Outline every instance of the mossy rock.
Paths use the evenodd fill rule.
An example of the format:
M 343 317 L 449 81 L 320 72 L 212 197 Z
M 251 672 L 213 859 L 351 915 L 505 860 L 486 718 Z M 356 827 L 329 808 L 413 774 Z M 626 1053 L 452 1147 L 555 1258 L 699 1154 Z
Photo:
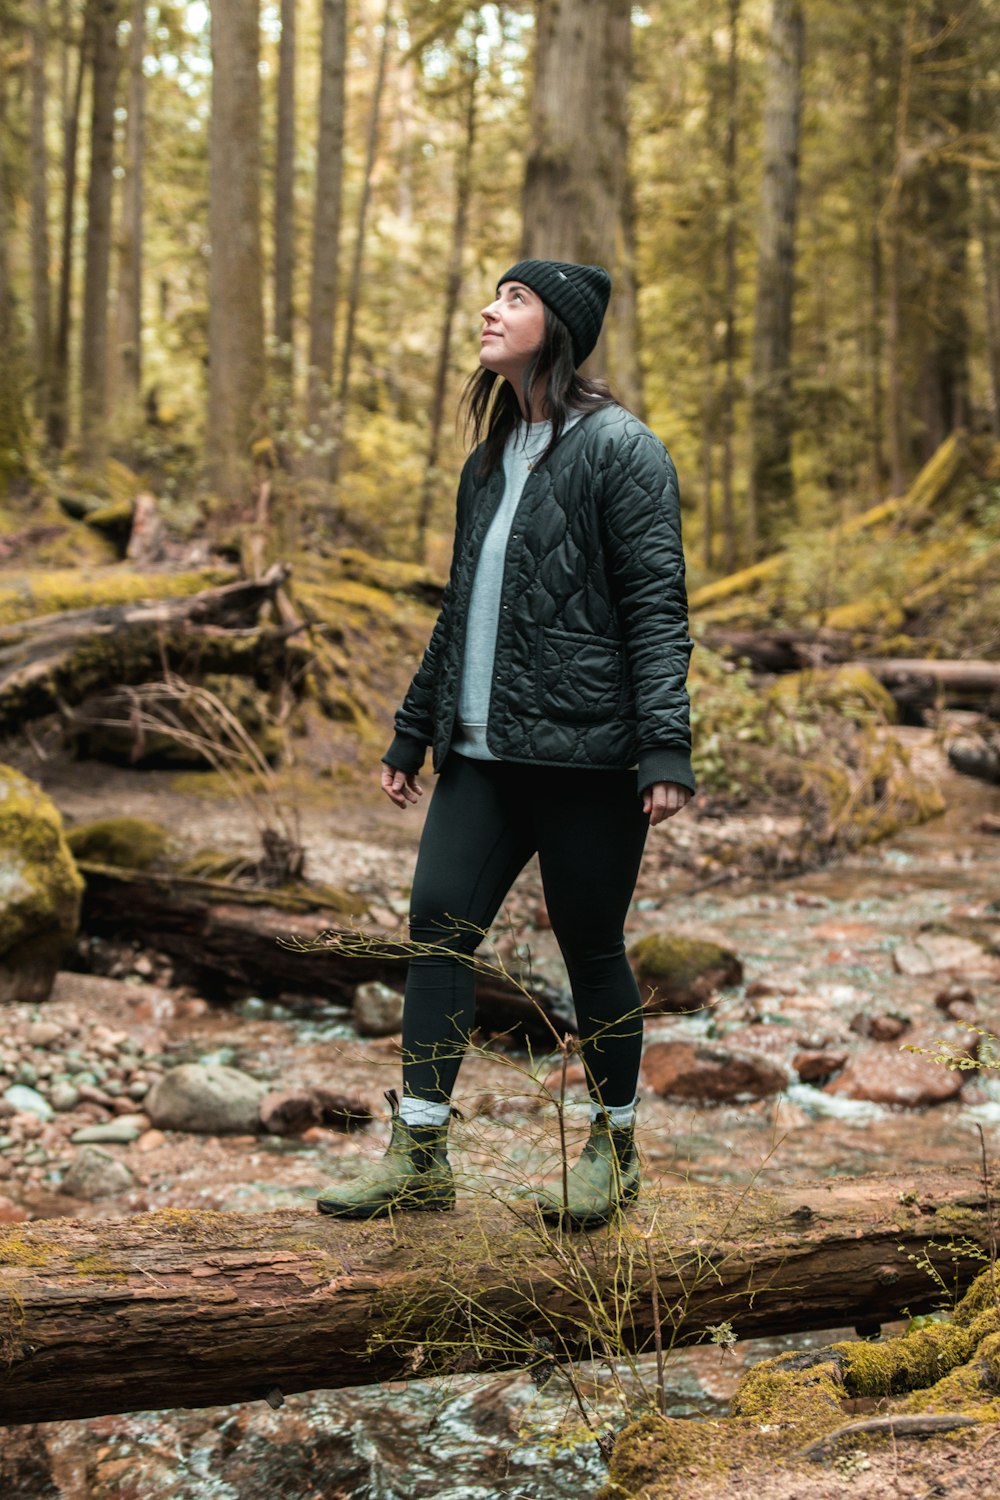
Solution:
M 653 986 L 653 996 L 644 1003 L 648 1011 L 687 1011 L 704 1005 L 719 988 L 740 983 L 743 975 L 742 963 L 735 952 L 709 940 L 680 936 L 671 932 L 650 934 L 633 944 L 628 953 L 639 984 Z
M 53 802 L 35 783 L 9 766 L 0 765 L 0 1000 L 39 1001 L 48 998 L 63 952 L 77 932 L 83 885 L 64 835 L 61 818 Z
M 134 870 L 146 870 L 164 855 L 168 842 L 168 831 L 156 822 L 133 817 L 124 816 L 98 820 L 71 829 L 67 834 L 68 845 L 76 860 Z
M 887 689 L 867 668 L 852 664 L 846 664 L 832 668 L 801 671 L 782 675 L 769 689 L 769 696 L 787 712 L 793 712 L 799 703 L 808 705 L 811 710 L 817 707 L 828 708 L 849 719 L 895 723 L 898 717 L 894 699 Z

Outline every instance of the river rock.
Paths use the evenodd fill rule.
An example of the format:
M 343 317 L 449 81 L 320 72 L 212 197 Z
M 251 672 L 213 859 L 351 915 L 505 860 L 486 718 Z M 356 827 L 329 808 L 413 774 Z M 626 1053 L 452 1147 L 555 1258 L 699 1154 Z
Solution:
M 361 1036 L 381 1037 L 401 1032 L 404 995 L 381 982 L 373 981 L 358 986 L 354 993 L 352 1005 L 354 1023 Z
M 275 1090 L 266 1094 L 261 1101 L 259 1109 L 260 1125 L 266 1133 L 285 1136 L 301 1134 L 304 1130 L 319 1122 L 319 1109 L 316 1099 L 307 1091 Z
M 888 1042 L 895 1041 L 910 1029 L 912 1023 L 908 1017 L 897 1013 L 887 1012 L 875 1013 L 859 1012 L 852 1018 L 849 1030 L 855 1034 L 879 1042 Z
M 683 1011 L 701 1008 L 719 988 L 740 983 L 743 976 L 743 966 L 735 952 L 709 940 L 687 937 L 671 932 L 660 932 L 646 935 L 631 946 L 628 956 L 641 987 L 651 986 L 653 994 L 643 1002 L 649 1012 Z
M 0 1195 L 0 1224 L 6 1224 L 24 1222 L 28 1220 L 28 1212 L 22 1205 L 18 1204 L 8 1197 Z
M 69 1137 L 74 1144 L 87 1143 L 105 1143 L 128 1144 L 137 1139 L 142 1132 L 138 1126 L 123 1118 L 81 1127 Z
M 3 1098 L 15 1111 L 28 1113 L 37 1117 L 41 1120 L 47 1120 L 52 1117 L 53 1109 L 47 1100 L 33 1088 L 27 1085 L 18 1083 L 10 1086 L 4 1091 Z
M 313 1087 L 310 1091 L 319 1112 L 318 1123 L 324 1126 L 347 1131 L 364 1128 L 375 1118 L 369 1102 L 359 1096 L 349 1094 L 321 1085 Z
M 238 1069 L 220 1064 L 188 1063 L 170 1069 L 147 1094 L 144 1105 L 152 1123 L 157 1127 L 210 1134 L 235 1133 L 252 1133 L 258 1131 L 260 1103 L 268 1091 L 267 1086 Z
M 909 977 L 920 977 L 934 973 L 950 971 L 971 975 L 1000 978 L 1000 960 L 989 954 L 977 943 L 963 936 L 948 932 L 932 931 L 920 934 L 912 940 L 899 945 L 893 952 L 893 964 L 897 971 Z
M 831 1049 L 814 1050 L 804 1049 L 793 1056 L 792 1065 L 803 1083 L 823 1084 L 844 1067 L 848 1058 L 848 1052 Z
M 740 1099 L 764 1098 L 782 1092 L 789 1080 L 786 1069 L 758 1054 L 741 1052 L 713 1043 L 662 1042 L 652 1044 L 646 1049 L 642 1065 L 643 1079 L 652 1090 L 663 1097 L 683 1100 L 698 1104 L 722 1103 Z
M 37 1021 L 29 1024 L 26 1030 L 26 1039 L 32 1047 L 48 1048 L 52 1044 L 64 1036 L 64 1027 L 58 1023 L 46 1021 Z
M 98 1146 L 88 1144 L 81 1146 L 66 1171 L 61 1184 L 61 1191 L 70 1196 L 90 1201 L 104 1197 L 113 1196 L 128 1190 L 136 1180 L 127 1165 Z
M 76 1087 L 67 1081 L 59 1081 L 52 1085 L 49 1094 L 49 1101 L 54 1109 L 61 1112 L 65 1112 L 73 1110 L 79 1102 L 80 1095 Z
M 0 765 L 0 1001 L 44 1001 L 50 994 L 63 952 L 77 932 L 83 884 L 64 837 L 61 818 L 55 804 L 36 784 L 7 765 Z
M 951 1069 L 927 1056 L 903 1050 L 896 1051 L 874 1042 L 859 1050 L 849 1061 L 839 1076 L 825 1086 L 825 1092 L 857 1100 L 915 1109 L 939 1104 L 954 1098 L 960 1093 L 967 1074 L 963 1071 Z

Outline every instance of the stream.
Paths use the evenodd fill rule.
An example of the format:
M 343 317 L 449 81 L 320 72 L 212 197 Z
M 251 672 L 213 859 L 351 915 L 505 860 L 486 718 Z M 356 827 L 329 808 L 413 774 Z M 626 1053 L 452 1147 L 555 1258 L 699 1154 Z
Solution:
M 897 1063 L 901 1041 L 929 1047 L 950 1023 L 940 998 L 948 988 L 982 1033 L 1000 1033 L 1000 916 L 1000 836 L 977 828 L 983 814 L 1000 814 L 1000 789 L 956 775 L 941 758 L 940 775 L 948 806 L 945 815 L 822 869 L 777 882 L 743 880 L 692 891 L 691 875 L 671 867 L 669 839 L 650 843 L 628 927 L 629 939 L 665 925 L 727 943 L 744 961 L 744 981 L 697 1015 L 650 1017 L 646 1043 L 687 1038 L 747 1044 L 749 1034 L 765 1056 L 785 1056 L 792 1046 L 843 1047 L 880 1077 Z M 277 1410 L 263 1404 L 123 1415 L 10 1428 L 0 1441 L 0 1495 L 6 1500 L 347 1500 L 564 1500 L 594 1493 L 606 1472 L 592 1433 L 583 1428 L 565 1381 L 558 1373 L 539 1391 L 524 1374 L 478 1375 L 289 1396 Z M 821 1176 L 979 1163 L 981 1129 L 990 1160 L 1000 1160 L 1000 1070 L 982 1066 L 968 1073 L 957 1096 L 932 1107 L 902 1108 L 796 1081 L 777 1097 L 711 1106 L 662 1100 L 647 1089 L 640 1116 L 641 1141 L 652 1175 L 739 1182 L 757 1173 L 784 1183 Z M 128 1013 L 155 1030 L 165 1057 L 231 1061 L 282 1086 L 331 1078 L 366 1093 L 381 1115 L 380 1090 L 393 1082 L 399 1061 L 389 1042 L 360 1043 L 336 1006 L 308 1015 L 261 1000 L 226 1009 L 150 982 Z M 170 1204 L 249 1210 L 294 1206 L 356 1147 L 358 1138 L 314 1130 L 301 1139 L 177 1137 L 145 1153 L 136 1190 L 109 1208 L 60 1204 L 57 1170 L 23 1184 L 34 1215 L 128 1213 Z M 667 1408 L 672 1413 L 723 1414 L 746 1365 L 784 1349 L 827 1343 L 828 1332 L 673 1352 L 667 1363 Z M 379 886 L 387 914 L 403 900 L 419 826 L 412 819 L 396 839 L 384 814 L 369 837 L 319 835 L 310 843 L 313 874 L 350 885 L 347 843 L 354 849 L 353 879 Z M 516 1093 L 504 1057 L 481 1053 L 463 1068 L 458 1102 L 470 1117 L 502 1118 L 497 1096 Z M 511 921 L 519 940 L 528 935 L 535 969 L 559 982 L 560 962 L 552 932 L 528 919 L 541 899 L 536 866 L 528 867 L 512 895 Z M 119 979 L 61 975 L 51 1012 L 72 1004 L 121 1018 L 124 988 L 139 984 L 127 967 Z M 945 929 L 979 935 L 983 958 L 917 972 L 905 956 L 923 933 Z M 50 789 L 71 821 L 101 815 L 98 780 Z M 620 1405 L 606 1371 L 586 1371 L 602 1425 L 620 1422 Z M 907 1028 L 896 1043 L 862 1040 L 857 1017 L 900 1016 Z M 654 1362 L 643 1359 L 630 1382 L 653 1390 Z M 374 1155 L 386 1137 L 383 1123 L 365 1133 L 363 1150 Z M 980 1061 L 996 1058 L 989 1034 L 981 1039 Z

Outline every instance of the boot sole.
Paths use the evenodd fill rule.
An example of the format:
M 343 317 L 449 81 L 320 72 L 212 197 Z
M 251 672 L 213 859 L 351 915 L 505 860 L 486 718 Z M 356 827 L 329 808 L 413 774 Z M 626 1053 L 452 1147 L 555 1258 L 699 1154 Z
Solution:
M 331 1215 L 348 1218 L 365 1219 L 388 1216 L 392 1212 L 441 1212 L 454 1210 L 456 1204 L 455 1196 L 448 1198 L 428 1198 L 409 1200 L 404 1197 L 371 1204 L 346 1204 L 335 1201 L 316 1199 L 318 1211 Z

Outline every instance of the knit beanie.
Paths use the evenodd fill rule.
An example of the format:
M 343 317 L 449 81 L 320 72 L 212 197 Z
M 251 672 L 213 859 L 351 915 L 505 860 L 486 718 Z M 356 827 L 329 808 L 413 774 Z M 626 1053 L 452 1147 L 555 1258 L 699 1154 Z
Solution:
M 611 291 L 611 279 L 604 267 L 544 260 L 528 259 L 517 263 L 499 279 L 497 291 L 504 282 L 518 281 L 532 289 L 551 310 L 565 323 L 571 335 L 575 364 L 580 365 L 595 347 Z

